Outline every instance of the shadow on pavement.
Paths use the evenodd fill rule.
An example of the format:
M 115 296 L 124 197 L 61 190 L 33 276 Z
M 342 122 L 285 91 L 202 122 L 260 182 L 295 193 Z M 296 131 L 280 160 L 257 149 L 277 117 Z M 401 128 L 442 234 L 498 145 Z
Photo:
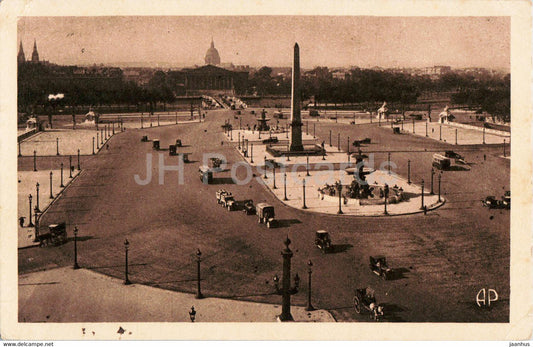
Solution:
M 119 268 L 123 268 L 124 266 L 124 264 L 121 264 L 117 265 L 102 266 L 88 267 L 83 267 L 90 270 L 101 269 L 106 269 Z M 131 264 L 132 263 L 128 264 L 128 267 L 141 266 L 146 266 L 149 264 L 147 263 L 143 263 Z
M 301 224 L 301 221 L 297 219 L 281 219 L 277 221 L 277 223 L 276 227 L 280 228 L 285 227 L 289 227 L 293 224 Z
M 349 244 L 333 244 L 328 252 L 329 253 L 340 253 L 345 252 L 350 249 L 353 248 L 353 245 Z
M 219 177 L 217 178 L 213 178 L 211 185 L 212 184 L 235 184 L 235 183 L 231 177 Z

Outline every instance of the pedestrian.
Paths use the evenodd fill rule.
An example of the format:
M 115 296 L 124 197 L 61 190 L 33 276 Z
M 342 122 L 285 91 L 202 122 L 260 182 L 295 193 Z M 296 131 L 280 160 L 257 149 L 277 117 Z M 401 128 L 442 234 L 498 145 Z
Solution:
M 25 217 L 21 216 L 20 218 L 19 216 L 19 221 L 20 227 L 23 227 L 24 225 Z

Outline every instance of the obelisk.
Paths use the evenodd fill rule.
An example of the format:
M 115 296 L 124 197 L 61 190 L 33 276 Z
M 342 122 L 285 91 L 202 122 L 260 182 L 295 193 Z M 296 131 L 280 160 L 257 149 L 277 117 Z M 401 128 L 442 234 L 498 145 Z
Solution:
M 303 151 L 302 136 L 302 128 L 300 104 L 301 93 L 300 90 L 300 70 L 299 51 L 299 47 L 297 43 L 295 43 L 294 48 L 294 54 L 292 74 L 291 106 L 291 132 L 290 151 Z

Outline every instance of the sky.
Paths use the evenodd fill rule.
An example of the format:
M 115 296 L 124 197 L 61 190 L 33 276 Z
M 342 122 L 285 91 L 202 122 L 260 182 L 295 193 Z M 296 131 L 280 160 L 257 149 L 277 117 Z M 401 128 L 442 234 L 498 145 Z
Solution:
M 75 65 L 150 62 L 159 62 L 181 66 L 204 65 L 204 57 L 212 38 L 223 63 L 256 66 L 291 66 L 294 41 L 300 45 L 301 66 L 308 69 L 315 66 L 344 67 L 354 66 L 365 67 L 423 67 L 437 65 L 449 65 L 455 68 L 468 67 L 480 67 L 502 69 L 510 69 L 510 17 L 382 17 L 360 16 L 178 16 L 167 17 L 122 16 L 118 17 L 20 17 L 18 23 L 18 40 L 22 41 L 26 57 L 31 57 L 34 39 L 37 43 L 40 58 L 58 64 Z

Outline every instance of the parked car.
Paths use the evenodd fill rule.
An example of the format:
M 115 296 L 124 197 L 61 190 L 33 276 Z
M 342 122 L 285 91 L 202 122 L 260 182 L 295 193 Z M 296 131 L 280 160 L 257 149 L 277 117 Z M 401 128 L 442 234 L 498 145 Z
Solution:
M 243 204 L 243 210 L 247 215 L 251 215 L 256 214 L 256 208 L 253 203 L 253 200 L 245 200 Z
M 450 168 L 451 164 L 450 158 L 445 157 L 444 155 L 438 154 L 434 154 L 433 157 L 432 166 L 440 170 L 445 170 Z
M 490 209 L 506 208 L 504 207 L 503 201 L 496 199 L 495 196 L 487 196 L 482 202 L 483 206 L 487 207 Z
M 332 248 L 332 244 L 330 236 L 328 232 L 324 230 L 317 230 L 315 234 L 315 240 L 314 242 L 317 247 L 322 250 L 323 253 L 328 253 Z
M 226 208 L 229 210 L 227 211 L 232 211 L 234 208 L 236 203 L 234 198 L 232 194 L 228 192 L 228 193 L 222 195 L 221 198 L 221 205 Z
M 385 256 L 370 256 L 369 259 L 369 267 L 371 271 L 385 280 L 391 279 L 393 276 L 393 270 L 388 266 L 387 261 Z
M 510 209 L 511 203 L 511 193 L 510 191 L 506 191 L 504 195 L 502 197 L 502 202 L 505 208 Z
M 221 204 L 221 200 L 223 195 L 230 193 L 224 189 L 219 189 L 216 193 L 216 199 L 218 204 Z
M 272 137 L 272 136 L 262 141 L 264 145 L 265 144 L 274 143 L 278 143 L 278 141 L 279 141 L 277 137 Z
M 266 224 L 267 228 L 271 228 L 275 226 L 275 213 L 274 208 L 272 205 L 265 203 L 258 203 L 256 206 L 256 213 L 258 217 L 259 218 L 258 223 L 262 224 Z

